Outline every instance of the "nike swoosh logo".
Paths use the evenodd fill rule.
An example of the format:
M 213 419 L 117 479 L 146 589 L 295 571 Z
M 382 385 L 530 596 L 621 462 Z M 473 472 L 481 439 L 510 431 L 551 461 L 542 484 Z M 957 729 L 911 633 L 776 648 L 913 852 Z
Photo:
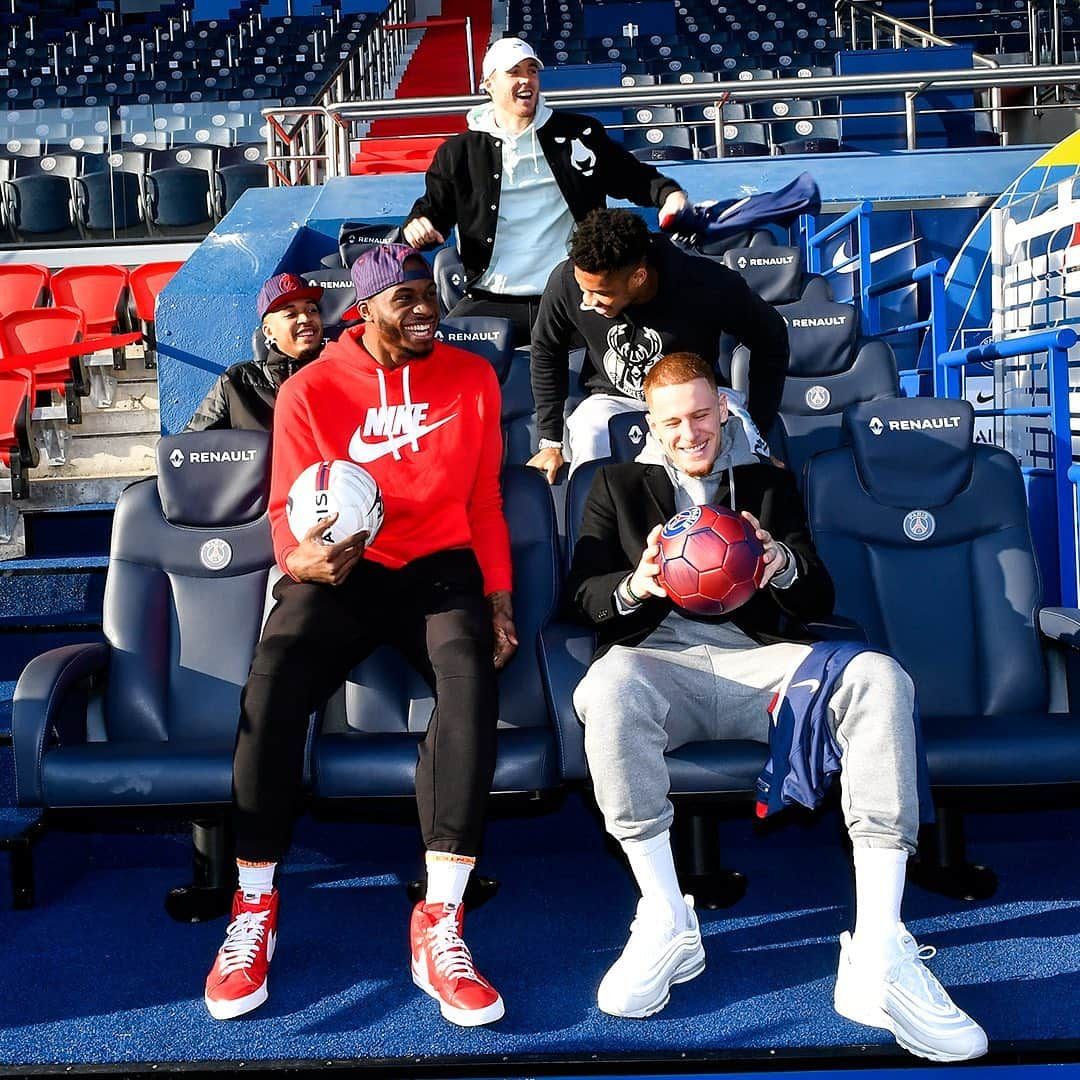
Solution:
M 832 256 L 832 267 L 839 273 L 850 274 L 855 271 L 856 264 L 852 264 L 842 268 L 838 265 L 852 257 L 847 249 L 848 241 L 844 240 Z M 871 264 L 878 262 L 896 253 L 914 246 L 917 241 L 913 239 L 880 250 L 871 252 L 870 259 Z
M 976 403 L 988 403 L 994 401 L 994 393 L 985 394 L 981 392 L 977 392 L 976 397 Z
M 801 687 L 807 687 L 810 694 L 812 694 L 817 692 L 821 685 L 819 680 L 815 679 L 807 679 L 799 682 L 791 684 L 790 689 L 795 689 Z
M 456 417 L 456 413 L 429 425 L 419 425 L 414 431 L 376 443 L 370 443 L 364 440 L 358 427 L 350 441 L 348 452 L 350 458 L 360 464 L 370 463 L 389 454 L 393 453 L 435 430 Z

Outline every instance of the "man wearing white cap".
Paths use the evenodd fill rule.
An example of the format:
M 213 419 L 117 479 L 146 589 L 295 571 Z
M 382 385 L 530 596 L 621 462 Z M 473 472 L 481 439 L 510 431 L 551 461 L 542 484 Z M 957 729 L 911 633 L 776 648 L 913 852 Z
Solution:
M 479 314 L 505 316 L 514 322 L 516 344 L 527 344 L 542 292 L 552 269 L 564 259 L 571 227 L 591 210 L 605 206 L 609 196 L 659 208 L 662 219 L 685 205 L 688 197 L 676 183 L 610 140 L 599 120 L 581 114 L 551 111 L 539 93 L 539 72 L 544 66 L 528 43 L 514 36 L 494 41 L 483 58 L 481 86 L 492 99 L 468 112 L 468 130 L 442 143 L 426 175 L 426 190 L 410 211 L 403 230 L 408 244 L 419 247 L 441 244 L 455 224 L 467 281 L 465 296 L 452 311 L 454 315 Z

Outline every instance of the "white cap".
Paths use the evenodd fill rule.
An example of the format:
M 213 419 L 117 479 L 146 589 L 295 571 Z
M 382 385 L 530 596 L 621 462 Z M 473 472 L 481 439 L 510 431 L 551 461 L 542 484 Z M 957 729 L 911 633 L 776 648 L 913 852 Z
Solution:
M 508 71 L 524 60 L 534 60 L 542 70 L 544 65 L 528 42 L 516 37 L 506 37 L 496 41 L 487 49 L 482 62 L 482 78 L 486 79 L 497 70 Z

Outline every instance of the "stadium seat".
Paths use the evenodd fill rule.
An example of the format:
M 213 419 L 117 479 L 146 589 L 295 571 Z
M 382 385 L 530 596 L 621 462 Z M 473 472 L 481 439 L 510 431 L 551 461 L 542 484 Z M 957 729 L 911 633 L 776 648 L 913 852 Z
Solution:
M 513 342 L 513 330 L 511 322 L 506 318 L 483 316 L 462 316 L 449 320 L 441 320 L 436 331 L 436 339 L 481 356 L 492 364 L 500 383 L 505 382 L 515 353 Z
M 1002 448 L 973 442 L 974 409 L 964 400 L 897 398 L 852 407 L 843 418 L 848 445 L 815 456 L 807 468 L 806 499 L 814 541 L 836 583 L 836 612 L 862 627 L 870 643 L 892 651 L 913 678 L 917 689 L 930 778 L 939 815 L 931 835 L 924 835 L 918 864 L 909 873 L 917 882 L 950 895 L 984 899 L 996 887 L 993 872 L 966 863 L 962 811 L 971 805 L 995 811 L 1041 799 L 1053 804 L 1074 799 L 1080 779 L 1080 714 L 1070 696 L 1080 610 L 1042 607 L 1041 579 L 1033 549 L 1024 479 L 1016 459 Z
M 76 210 L 80 224 L 89 237 L 102 239 L 120 236 L 146 235 L 143 207 L 143 196 L 141 174 L 122 168 L 88 174 L 75 180 Z
M 441 315 L 445 316 L 464 295 L 466 276 L 459 252 L 452 243 L 443 247 L 436 253 L 433 264 L 433 270 Z
M 150 167 L 146 177 L 146 217 L 157 230 L 181 228 L 207 224 L 214 220 L 214 203 L 212 192 L 216 162 L 216 152 L 207 146 L 187 146 L 167 151 L 154 151 L 150 156 Z
M 504 461 L 511 464 L 524 464 L 537 452 L 537 433 L 534 400 L 532 395 L 529 350 L 516 350 L 502 388 L 502 425 L 504 433 Z M 569 391 L 563 416 L 568 416 L 582 399 L 583 393 L 580 383 L 581 370 L 585 349 L 572 349 L 569 355 Z
M 131 270 L 129 276 L 130 300 L 135 313 L 133 321 L 137 321 L 143 335 L 144 355 L 144 368 L 156 368 L 156 347 L 155 314 L 157 296 L 183 264 L 182 262 L 157 262 L 144 264 Z
M 45 302 L 48 296 L 48 285 L 51 274 L 47 267 L 39 264 L 0 264 L 0 317 L 14 311 L 35 307 Z
M 220 913 L 223 896 L 231 896 L 230 867 L 224 858 L 222 810 L 231 802 L 232 761 L 240 699 L 260 629 L 273 552 L 267 515 L 269 436 L 257 432 L 213 431 L 162 438 L 157 447 L 157 476 L 138 481 L 121 493 L 115 509 L 104 609 L 105 642 L 64 646 L 36 656 L 23 671 L 14 694 L 13 736 L 19 806 L 76 812 L 82 824 L 91 810 L 182 809 L 195 819 L 197 889 L 173 900 L 173 911 L 190 919 L 202 913 Z M 211 898 L 201 910 L 197 900 Z
M 340 268 L 322 268 L 303 272 L 302 277 L 310 283 L 320 285 L 324 291 L 319 304 L 326 340 L 335 340 L 346 327 L 356 324 L 359 317 L 355 310 L 356 291 L 348 271 Z
M 840 445 L 841 423 L 847 406 L 899 396 L 897 364 L 891 347 L 882 339 L 859 337 L 859 311 L 851 304 L 806 299 L 776 306 L 788 325 L 790 357 L 778 415 L 771 430 L 764 433 L 772 453 L 786 463 L 801 486 L 806 463 L 814 454 Z M 749 377 L 749 351 L 738 345 L 731 361 L 731 385 L 746 394 Z
M 677 127 L 652 127 L 641 129 L 629 129 L 624 132 L 623 146 L 641 161 L 672 161 L 691 160 L 694 156 L 689 130 L 681 125 Z
M 201 170 L 179 167 L 158 169 L 147 174 L 147 192 L 146 199 L 147 219 L 155 229 L 181 228 L 210 223 L 214 218 L 210 176 Z
M 32 371 L 0 371 L 0 463 L 8 469 L 9 496 L 13 499 L 25 498 L 29 491 L 28 469 L 35 467 L 39 460 L 31 431 L 31 417 L 35 391 Z
M 215 199 L 217 216 L 222 217 L 231 209 L 243 192 L 253 187 L 268 187 L 268 171 L 265 162 L 265 146 L 249 145 L 232 147 L 221 151 L 215 175 Z
M 780 155 L 808 153 L 834 153 L 847 149 L 841 141 L 839 123 L 836 119 L 804 117 L 799 119 L 773 123 L 771 129 L 775 150 Z
M 802 291 L 804 271 L 801 253 L 797 247 L 775 244 L 767 231 L 761 230 L 748 246 L 728 247 L 720 257 L 723 263 L 740 274 L 753 291 L 771 304 L 782 304 L 791 303 L 799 299 Z
M 81 311 L 71 307 L 56 306 L 12 312 L 0 319 L 0 357 L 11 358 L 76 343 L 86 335 L 86 320 Z M 82 415 L 80 398 L 89 392 L 89 379 L 81 356 L 33 362 L 33 368 L 36 393 L 46 395 L 54 391 L 62 397 L 67 422 L 73 424 L 81 422 Z M 41 418 L 50 420 L 58 418 L 49 413 Z
M 499 677 L 500 697 L 497 761 L 492 791 L 497 794 L 525 794 L 531 796 L 557 791 L 562 786 L 561 751 L 549 715 L 539 663 L 539 632 L 557 607 L 559 583 L 554 514 L 548 482 L 535 470 L 510 466 L 503 473 L 504 509 L 510 531 L 514 575 L 514 614 L 521 647 Z M 317 800 L 413 796 L 417 749 L 434 706 L 430 689 L 420 675 L 395 651 L 383 647 L 354 669 L 342 690 L 327 703 L 311 751 L 313 794 Z
M 771 152 L 765 125 L 757 122 L 744 122 L 742 123 L 725 123 L 723 132 L 724 140 L 723 157 L 739 157 L 767 155 Z
M 4 216 L 15 240 L 48 236 L 54 239 L 78 237 L 70 179 L 61 175 L 39 173 L 3 182 Z

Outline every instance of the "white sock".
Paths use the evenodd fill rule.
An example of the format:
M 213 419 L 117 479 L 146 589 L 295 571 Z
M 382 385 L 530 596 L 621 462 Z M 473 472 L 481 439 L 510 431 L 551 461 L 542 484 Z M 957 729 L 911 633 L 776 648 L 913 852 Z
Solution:
M 669 831 L 665 831 L 658 835 L 644 840 L 632 839 L 619 842 L 628 859 L 631 870 L 643 897 L 655 903 L 663 903 L 669 910 L 676 930 L 684 930 L 688 923 L 686 903 L 676 875 Z
M 428 851 L 425 857 L 427 877 L 426 904 L 461 904 L 470 874 L 476 863 L 476 858 L 447 852 Z
M 902 849 L 856 847 L 853 852 L 856 888 L 856 919 L 853 940 L 858 955 L 867 963 L 887 965 L 895 956 L 908 853 Z
M 248 901 L 252 902 L 262 895 L 270 895 L 273 890 L 273 879 L 277 864 L 274 862 L 262 864 L 246 864 L 238 861 L 238 867 L 239 887 Z

